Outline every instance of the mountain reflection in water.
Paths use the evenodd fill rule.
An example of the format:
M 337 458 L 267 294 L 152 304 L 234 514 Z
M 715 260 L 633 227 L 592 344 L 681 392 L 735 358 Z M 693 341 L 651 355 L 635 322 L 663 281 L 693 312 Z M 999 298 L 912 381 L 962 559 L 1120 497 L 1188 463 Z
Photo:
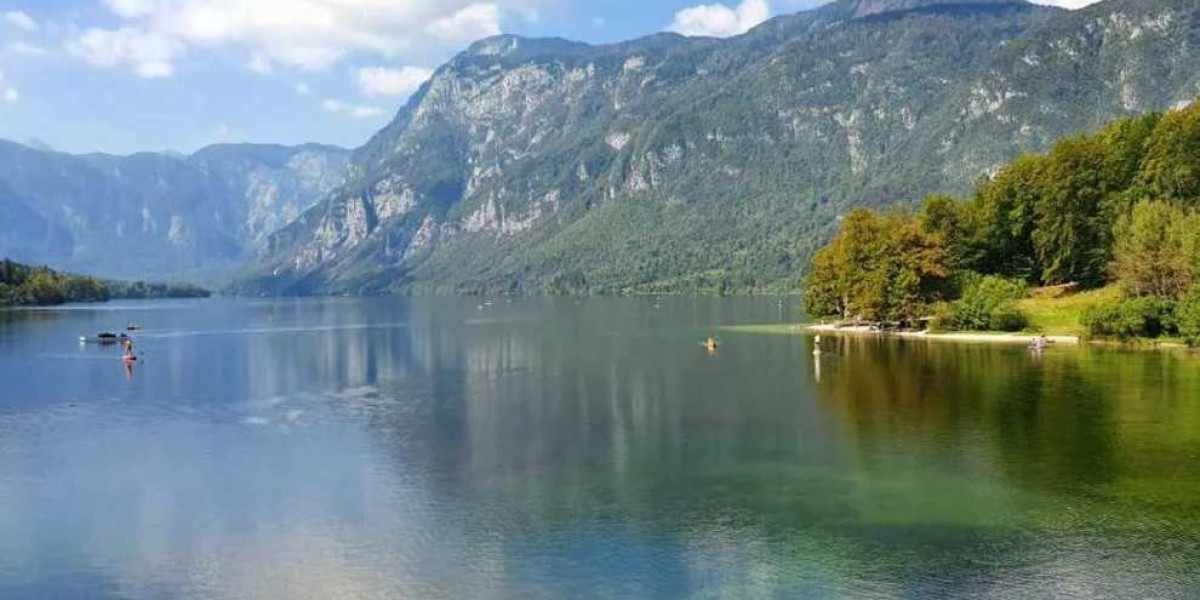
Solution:
M 0 597 L 189 598 L 919 597 L 928 598 L 1192 597 L 1200 592 L 1200 360 L 1180 354 L 1054 347 L 1039 358 L 1019 348 L 841 338 L 824 340 L 818 379 L 811 338 L 724 333 L 715 357 L 696 345 L 722 326 L 797 318 L 771 300 L 653 299 L 521 299 L 483 307 L 475 300 L 196 301 L 55 312 L 56 318 L 0 320 L 0 375 L 8 388 L 0 406 Z M 102 349 L 76 346 L 72 340 L 113 320 L 143 323 L 137 346 L 148 355 L 130 380 Z

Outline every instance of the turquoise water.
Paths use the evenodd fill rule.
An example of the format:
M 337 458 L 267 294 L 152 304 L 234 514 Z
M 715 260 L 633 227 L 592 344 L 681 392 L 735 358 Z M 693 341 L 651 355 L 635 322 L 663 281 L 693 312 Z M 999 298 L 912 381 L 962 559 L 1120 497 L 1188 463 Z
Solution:
M 789 300 L 672 299 L 219 300 L 123 304 L 0 312 L 0 598 L 203 599 L 288 598 L 1200 598 L 1200 357 L 1174 353 L 1055 348 L 1038 357 L 1021 348 L 826 338 L 816 359 L 811 337 L 734 334 L 721 326 L 781 322 L 799 318 Z M 136 339 L 144 360 L 127 371 L 116 349 L 78 344 L 78 336 L 132 322 L 145 326 Z M 721 347 L 711 357 L 698 343 L 718 331 Z

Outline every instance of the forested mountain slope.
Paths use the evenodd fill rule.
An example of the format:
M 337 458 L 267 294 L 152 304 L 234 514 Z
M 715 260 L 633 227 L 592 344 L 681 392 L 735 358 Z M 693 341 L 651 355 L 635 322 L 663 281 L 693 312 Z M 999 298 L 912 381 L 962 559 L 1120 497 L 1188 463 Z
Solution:
M 550 291 L 593 292 L 791 288 L 798 283 L 810 255 L 850 207 L 915 201 L 928 192 L 962 193 L 1023 150 L 1041 150 L 1063 135 L 1096 127 L 1113 117 L 1189 102 L 1199 91 L 1198 0 L 1109 0 L 1075 13 L 1007 0 L 843 0 L 818 9 L 773 20 L 740 37 L 721 40 L 659 35 L 607 47 L 504 36 L 481 41 L 442 67 L 384 129 L 354 155 L 347 183 L 272 238 L 262 262 L 242 290 L 269 293 Z

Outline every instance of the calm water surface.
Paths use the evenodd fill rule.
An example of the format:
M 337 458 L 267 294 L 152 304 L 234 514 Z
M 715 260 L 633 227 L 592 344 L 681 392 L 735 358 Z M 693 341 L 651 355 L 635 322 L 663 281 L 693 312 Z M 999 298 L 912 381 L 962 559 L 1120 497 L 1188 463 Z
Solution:
M 1200 598 L 1200 358 L 1182 354 L 1053 348 L 1040 358 L 1021 348 L 829 339 L 817 360 L 810 337 L 723 332 L 719 353 L 709 357 L 697 343 L 718 326 L 795 320 L 795 308 L 772 300 L 581 300 L 379 300 L 161 302 L 0 313 L 0 598 L 10 599 L 771 598 Z M 127 372 L 114 349 L 78 345 L 77 337 L 132 321 L 146 327 L 136 338 L 145 360 Z

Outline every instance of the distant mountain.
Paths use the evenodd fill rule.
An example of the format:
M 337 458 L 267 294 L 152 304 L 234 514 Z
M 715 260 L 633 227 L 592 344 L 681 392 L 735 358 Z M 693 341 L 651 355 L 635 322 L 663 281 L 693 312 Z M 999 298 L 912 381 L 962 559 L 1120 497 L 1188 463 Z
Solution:
M 348 171 L 350 152 L 341 148 L 313 144 L 295 147 L 258 144 L 226 144 L 206 147 L 188 158 L 189 164 L 210 175 L 225 187 L 230 197 L 240 199 L 237 237 L 256 251 L 265 248 L 268 235 L 293 221 L 325 195 L 344 182 Z
M 260 293 L 321 293 L 533 291 L 592 292 L 793 288 L 811 254 L 850 207 L 915 201 L 931 191 L 966 193 L 975 182 L 1023 151 L 1044 149 L 1060 136 L 1092 128 L 1114 117 L 1189 101 L 1200 91 L 1200 0 L 1109 0 L 1074 13 L 1015 0 L 841 0 L 818 9 L 772 20 L 742 36 L 723 40 L 662 35 L 606 46 L 505 36 L 480 41 L 442 67 L 385 128 L 355 153 L 346 183 L 271 238 L 265 255 L 241 290 Z
M 209 276 L 238 269 L 264 247 L 268 234 L 293 219 L 344 180 L 348 167 L 349 151 L 327 146 L 220 145 L 208 147 L 190 156 L 146 152 L 129 156 L 66 154 L 0 140 L 0 215 L 0 257 L 107 276 L 127 278 Z
M 43 217 L 5 183 L 0 182 L 0 215 L 4 215 L 0 222 L 0 251 L 0 255 L 19 261 L 33 261 L 57 263 L 69 258 L 74 240 L 66 228 Z
M 49 152 L 53 152 L 54 148 L 44 141 L 38 138 L 30 138 L 24 142 L 24 145 L 36 150 Z

